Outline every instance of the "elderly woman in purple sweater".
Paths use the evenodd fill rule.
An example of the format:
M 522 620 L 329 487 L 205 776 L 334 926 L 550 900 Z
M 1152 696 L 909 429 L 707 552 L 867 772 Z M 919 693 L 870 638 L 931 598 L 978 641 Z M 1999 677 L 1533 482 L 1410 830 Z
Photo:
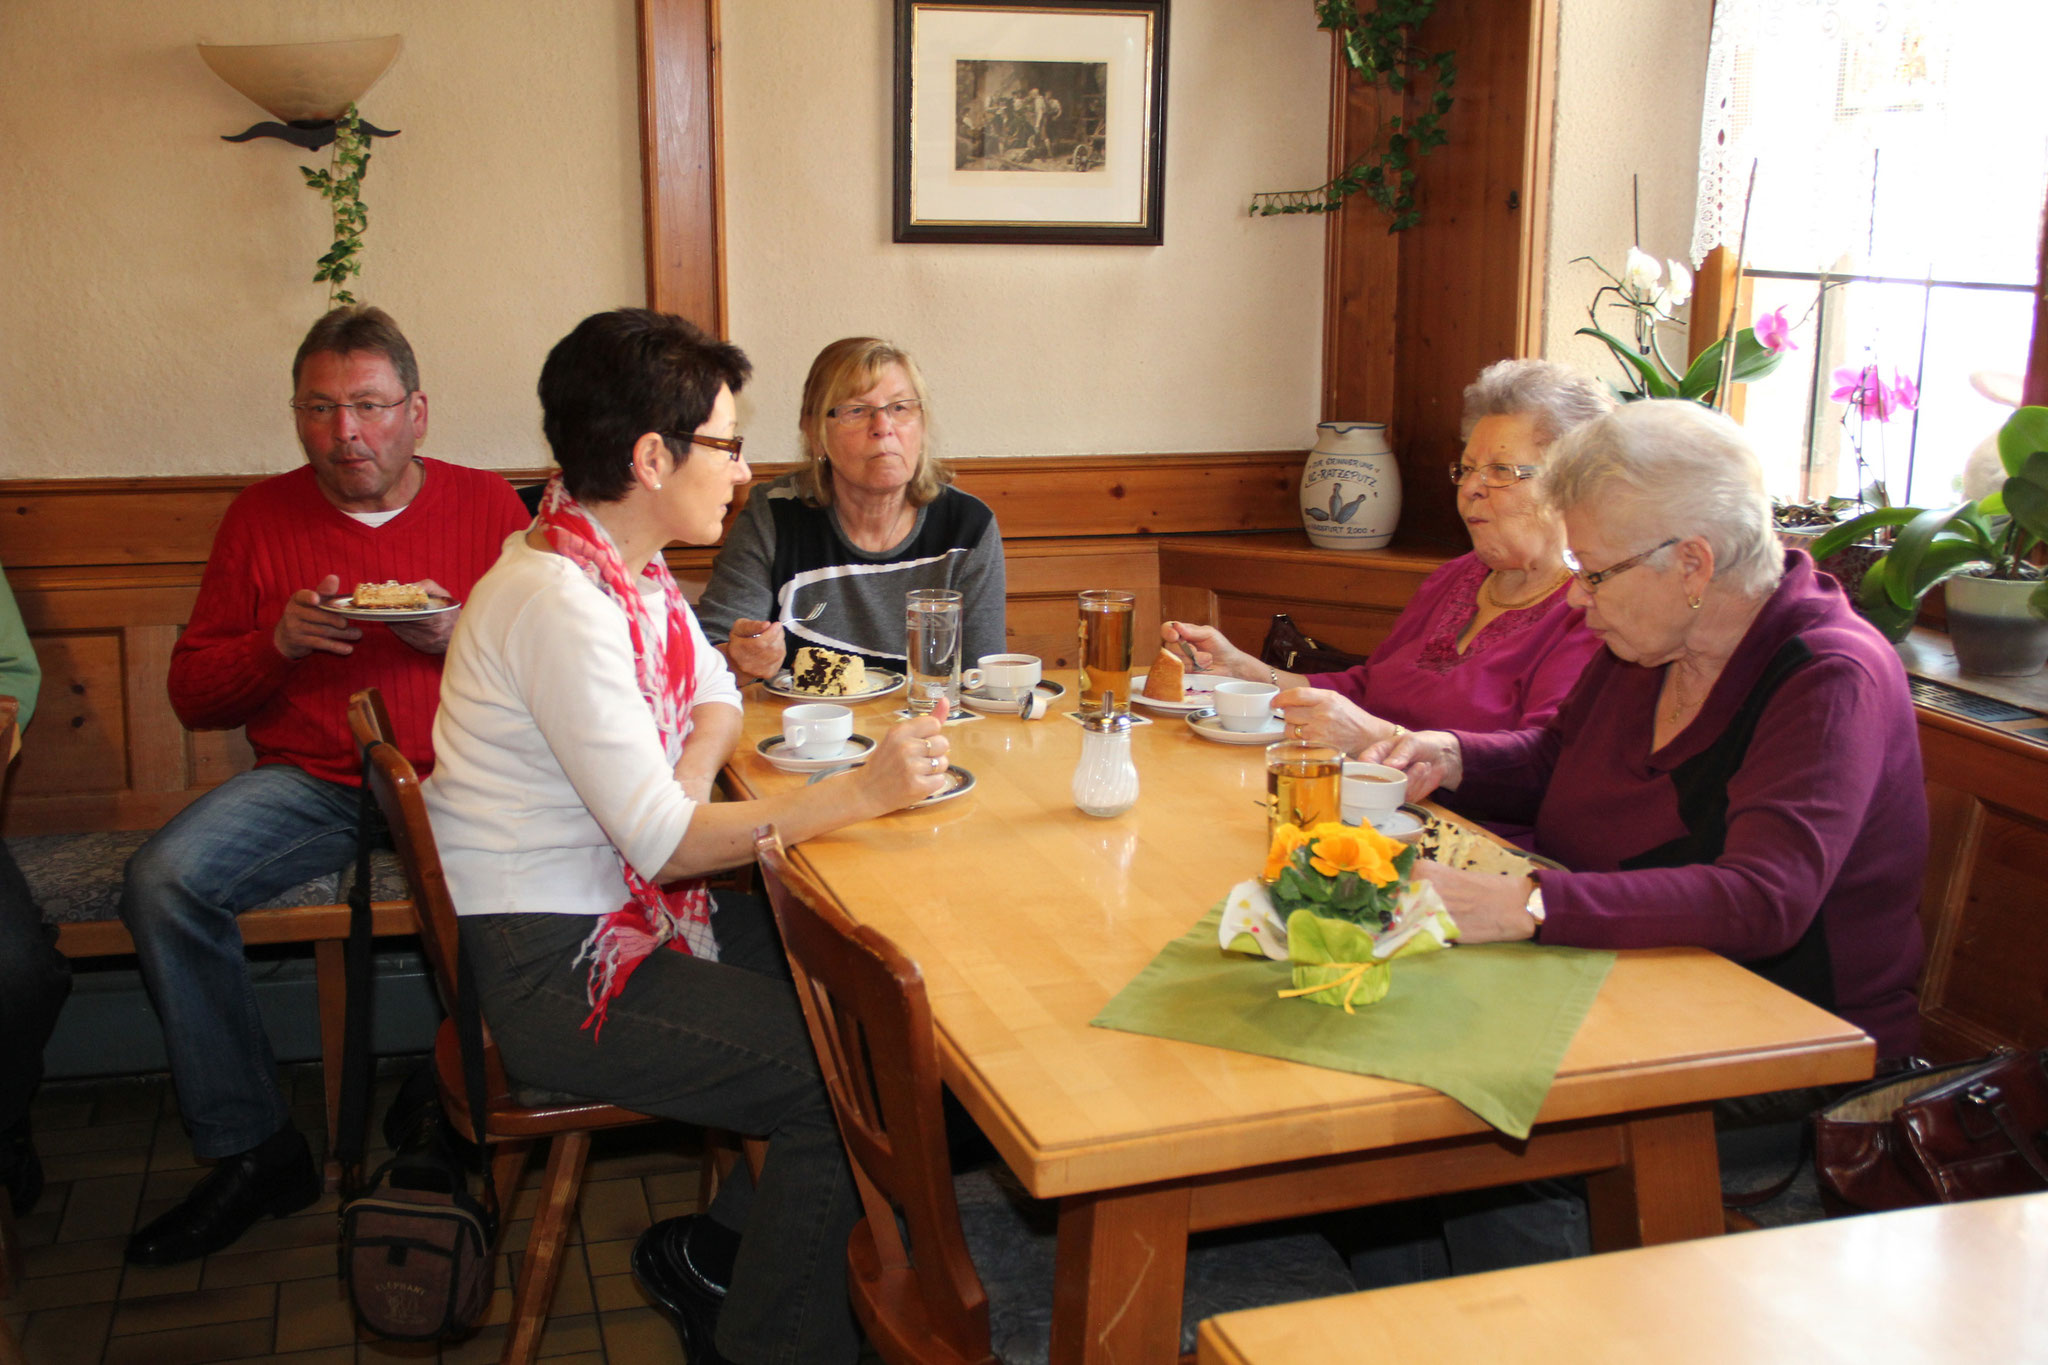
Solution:
M 1463 393 L 1463 456 L 1449 468 L 1473 551 L 1450 561 L 1426 579 L 1368 663 L 1340 673 L 1302 675 L 1271 668 L 1208 626 L 1166 621 L 1162 637 L 1194 644 L 1206 669 L 1282 687 L 1277 701 L 1294 734 L 1354 752 L 1408 728 L 1439 727 L 1480 730 L 1541 725 L 1549 719 L 1599 645 L 1584 629 L 1581 610 L 1567 600 L 1563 525 L 1535 494 L 1534 482 L 1554 441 L 1575 427 L 1610 410 L 1613 401 L 1597 383 L 1568 367 L 1540 360 L 1508 360 L 1489 366 Z
M 1574 579 L 1569 595 L 1605 648 L 1548 724 L 1503 732 L 1433 730 L 1374 745 L 1367 755 L 1409 769 L 1411 797 L 1455 786 L 1463 811 L 1534 824 L 1533 846 L 1572 870 L 1528 878 L 1485 877 L 1424 864 L 1468 942 L 1522 939 L 1608 949 L 1692 945 L 1713 949 L 1866 1030 L 1883 1060 L 1910 1054 L 1919 1040 L 1915 988 L 1923 950 L 1917 915 L 1928 836 L 1916 720 L 1898 656 L 1802 551 L 1779 550 L 1757 460 L 1742 430 L 1726 418 L 1679 399 L 1629 405 L 1561 439 L 1542 477 L 1542 494 L 1563 516 Z

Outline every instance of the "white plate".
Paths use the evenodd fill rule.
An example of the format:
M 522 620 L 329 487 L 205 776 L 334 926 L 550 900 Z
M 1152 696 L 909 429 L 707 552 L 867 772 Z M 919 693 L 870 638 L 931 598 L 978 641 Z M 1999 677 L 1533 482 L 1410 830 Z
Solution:
M 1133 704 L 1169 714 L 1186 714 L 1208 707 L 1212 704 L 1210 693 L 1216 683 L 1228 680 L 1228 675 L 1193 673 L 1184 676 L 1188 698 L 1177 702 L 1151 698 L 1142 693 L 1149 674 L 1135 674 L 1131 680 Z
M 343 596 L 319 603 L 321 608 L 353 620 L 390 623 L 420 620 L 456 610 L 460 603 L 442 600 L 442 604 L 421 609 L 355 607 L 351 596 Z
M 875 747 L 875 741 L 865 735 L 854 734 L 834 753 L 826 757 L 804 758 L 782 753 L 786 741 L 778 734 L 765 737 L 757 746 L 757 752 L 772 765 L 783 771 L 796 773 L 821 771 L 832 768 L 857 765 L 865 761 Z
M 1186 721 L 1190 728 L 1202 738 L 1222 744 L 1246 746 L 1271 744 L 1285 737 L 1286 724 L 1276 716 L 1269 716 L 1266 727 L 1249 733 L 1226 729 L 1213 711 L 1207 709 L 1187 715 Z
M 963 795 L 972 790 L 976 780 L 970 770 L 953 765 L 946 770 L 945 775 L 949 780 L 948 786 L 905 809 L 913 809 L 936 805 Z M 816 773 L 808 781 L 807 785 L 826 780 L 842 772 L 850 771 L 854 765 L 846 764 Z
M 792 672 L 785 668 L 763 684 L 765 690 L 775 696 L 801 701 L 839 703 L 848 703 L 866 700 L 885 695 L 904 686 L 905 678 L 903 674 L 885 669 L 869 668 L 865 673 L 863 689 L 839 696 L 826 696 L 793 690 L 790 685 Z
M 984 696 L 973 690 L 963 690 L 961 700 L 967 709 L 981 713 L 1011 715 L 1018 714 L 1023 700 L 1003 700 Z M 1034 689 L 1050 703 L 1065 695 L 1066 690 L 1061 683 L 1051 680 L 1041 680 Z

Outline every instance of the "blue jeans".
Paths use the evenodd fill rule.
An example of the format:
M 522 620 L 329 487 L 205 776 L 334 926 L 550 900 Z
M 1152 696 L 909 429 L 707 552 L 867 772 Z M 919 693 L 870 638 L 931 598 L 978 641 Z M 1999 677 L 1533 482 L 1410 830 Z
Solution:
M 846 1241 L 862 1210 L 768 908 L 756 898 L 720 894 L 713 922 L 722 958 L 716 963 L 659 950 L 641 964 L 609 1007 L 601 1037 L 585 1028 L 587 971 L 572 962 L 595 923 L 586 915 L 490 913 L 460 919 L 461 944 L 476 972 L 482 1007 L 510 1075 L 526 1084 L 583 1095 L 663 1117 L 769 1137 L 758 1188 L 728 1181 L 710 1212 L 715 1220 L 743 1234 L 719 1325 L 718 1351 L 735 1362 L 827 1365 L 855 1360 L 859 1344 L 845 1284 Z
M 333 873 L 348 864 L 354 853 L 359 789 L 318 779 L 290 765 L 272 764 L 238 775 L 186 808 L 133 855 L 127 868 L 119 912 L 137 946 L 141 970 L 161 1022 L 180 1108 L 197 1157 L 219 1158 L 249 1150 L 286 1125 L 290 1112 L 246 964 L 237 915 L 317 876 Z

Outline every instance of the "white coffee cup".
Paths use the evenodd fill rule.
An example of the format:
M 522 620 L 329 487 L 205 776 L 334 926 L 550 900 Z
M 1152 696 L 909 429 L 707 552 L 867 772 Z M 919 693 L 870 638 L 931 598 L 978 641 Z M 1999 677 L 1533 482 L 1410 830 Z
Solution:
M 853 713 L 848 707 L 831 704 L 802 704 L 785 708 L 781 717 L 785 751 L 790 756 L 802 759 L 832 758 L 843 749 L 853 731 Z
M 1036 686 L 1042 675 L 1042 663 L 1039 657 L 1026 654 L 1008 653 L 979 656 L 977 668 L 968 670 L 962 680 L 967 689 L 978 691 L 991 700 L 1010 702 L 1020 700 Z
M 1394 813 L 1405 800 L 1407 775 L 1399 770 L 1385 765 L 1359 762 L 1346 762 L 1343 767 L 1340 794 L 1341 813 L 1345 822 L 1354 824 L 1369 820 L 1377 826 Z
M 1272 684 L 1240 680 L 1217 683 L 1211 694 L 1212 704 L 1223 727 L 1234 732 L 1255 732 L 1269 728 L 1273 700 L 1279 689 Z

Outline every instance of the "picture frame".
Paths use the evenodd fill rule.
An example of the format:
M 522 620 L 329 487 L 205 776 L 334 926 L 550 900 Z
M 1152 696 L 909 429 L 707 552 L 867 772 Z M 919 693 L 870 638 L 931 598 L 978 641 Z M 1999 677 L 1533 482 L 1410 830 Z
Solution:
M 894 94 L 894 241 L 901 243 L 996 243 L 1158 245 L 1162 242 L 1169 0 L 897 0 Z

